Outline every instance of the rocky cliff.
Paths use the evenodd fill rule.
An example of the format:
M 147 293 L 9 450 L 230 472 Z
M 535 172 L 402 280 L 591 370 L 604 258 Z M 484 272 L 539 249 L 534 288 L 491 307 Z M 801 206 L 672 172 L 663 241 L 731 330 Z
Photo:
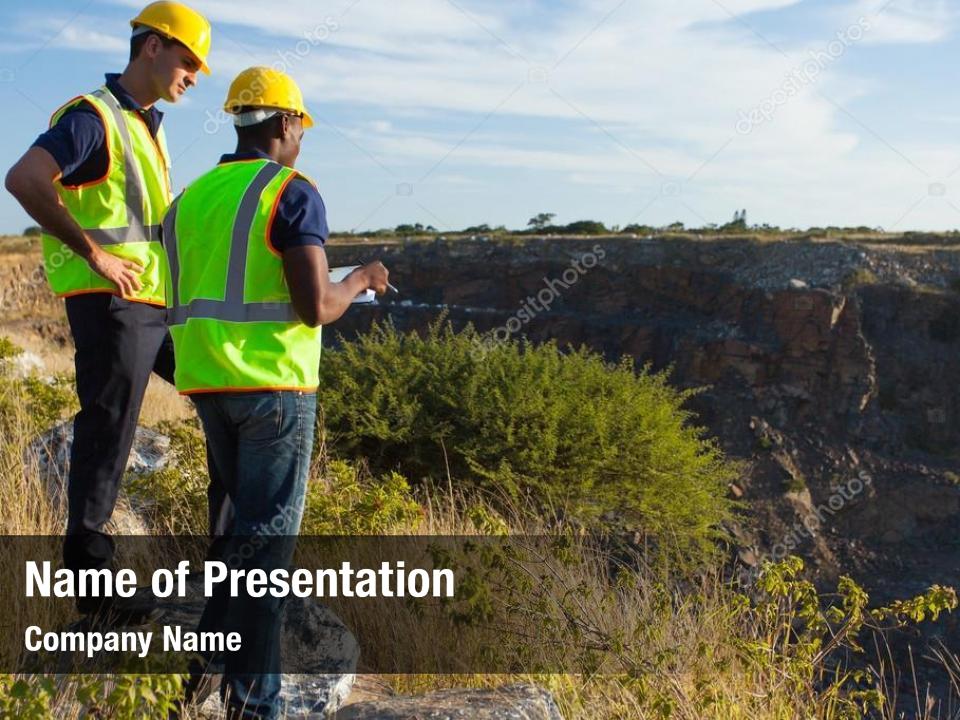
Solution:
M 744 479 L 730 491 L 749 503 L 744 525 L 735 529 L 741 559 L 749 564 L 795 552 L 808 556 L 821 579 L 833 579 L 840 571 L 858 576 L 878 595 L 908 592 L 934 582 L 960 584 L 957 544 L 960 509 L 960 411 L 955 390 L 960 382 L 960 295 L 953 289 L 960 274 L 960 252 L 952 247 L 875 245 L 847 242 L 616 238 L 468 240 L 333 244 L 328 248 L 332 266 L 382 258 L 401 292 L 372 307 L 356 306 L 326 334 L 327 344 L 363 331 L 374 321 L 389 318 L 401 329 L 423 329 L 443 311 L 456 326 L 470 322 L 500 338 L 526 336 L 533 340 L 588 346 L 615 360 L 624 354 L 660 370 L 670 368 L 675 384 L 703 389 L 690 406 L 732 457 L 744 461 Z

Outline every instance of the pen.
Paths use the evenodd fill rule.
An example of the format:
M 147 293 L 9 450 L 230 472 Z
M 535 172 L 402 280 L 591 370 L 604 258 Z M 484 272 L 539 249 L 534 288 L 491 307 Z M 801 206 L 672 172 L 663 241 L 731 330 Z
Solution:
M 387 285 L 388 289 L 399 295 L 399 292 L 392 284 L 388 283 Z

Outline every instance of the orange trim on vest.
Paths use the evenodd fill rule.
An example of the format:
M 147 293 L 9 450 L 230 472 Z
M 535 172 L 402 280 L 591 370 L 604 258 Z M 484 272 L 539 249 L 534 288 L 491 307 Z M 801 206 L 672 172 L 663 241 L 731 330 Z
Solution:
M 281 200 L 283 193 L 290 182 L 298 177 L 300 174 L 294 171 L 284 180 L 280 187 L 271 209 L 266 228 L 265 239 L 267 249 L 277 257 L 282 259 L 282 253 L 275 248 L 271 240 L 273 222 Z
M 58 297 L 65 298 L 90 294 L 108 294 L 113 295 L 129 302 L 140 303 L 162 308 L 166 307 L 166 302 L 124 296 L 117 291 L 104 288 L 94 288 L 84 290 L 72 291 L 57 294 Z
M 248 393 L 263 392 L 297 391 L 308 393 L 316 393 L 318 386 L 305 387 L 299 386 L 261 386 L 259 387 L 230 387 L 210 389 L 196 389 L 179 391 L 180 395 L 206 394 L 232 392 L 250 392 Z

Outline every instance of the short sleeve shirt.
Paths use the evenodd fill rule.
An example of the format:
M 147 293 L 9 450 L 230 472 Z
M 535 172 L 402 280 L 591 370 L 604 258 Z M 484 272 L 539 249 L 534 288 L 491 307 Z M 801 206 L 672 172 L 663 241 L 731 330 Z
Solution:
M 61 171 L 61 182 L 65 185 L 74 186 L 95 180 L 103 176 L 107 170 L 109 162 L 105 128 L 98 112 L 88 102 L 81 102 L 64 113 L 56 124 L 38 137 L 32 146 L 44 148 L 53 157 Z M 120 74 L 106 74 L 106 87 L 117 99 L 122 108 L 138 112 L 145 122 L 152 135 L 156 138 L 164 114 L 155 107 L 143 108 L 119 83 Z
M 305 178 L 297 177 L 286 185 L 279 199 L 277 209 L 270 232 L 271 243 L 279 253 L 294 247 L 315 246 L 323 247 L 329 236 L 325 205 L 318 189 Z M 270 159 L 266 154 L 256 151 L 223 155 L 219 163 L 256 159 Z

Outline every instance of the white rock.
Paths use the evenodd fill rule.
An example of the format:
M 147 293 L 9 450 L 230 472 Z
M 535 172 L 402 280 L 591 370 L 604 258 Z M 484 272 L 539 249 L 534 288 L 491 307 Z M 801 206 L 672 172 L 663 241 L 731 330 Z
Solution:
M 47 366 L 41 357 L 34 353 L 27 351 L 6 359 L 3 363 L 8 369 L 9 375 L 14 378 L 23 379 L 32 375 L 44 373 L 43 372 Z
M 73 420 L 67 420 L 55 426 L 35 439 L 24 452 L 24 467 L 37 475 L 46 486 L 57 514 L 66 517 L 66 488 L 69 471 L 70 451 L 73 439 Z M 137 427 L 134 442 L 127 465 L 127 472 L 140 475 L 165 468 L 169 460 L 170 438 L 158 432 L 142 427 Z M 133 508 L 122 487 L 108 530 L 112 533 L 123 535 L 139 535 L 148 533 L 147 523 Z

